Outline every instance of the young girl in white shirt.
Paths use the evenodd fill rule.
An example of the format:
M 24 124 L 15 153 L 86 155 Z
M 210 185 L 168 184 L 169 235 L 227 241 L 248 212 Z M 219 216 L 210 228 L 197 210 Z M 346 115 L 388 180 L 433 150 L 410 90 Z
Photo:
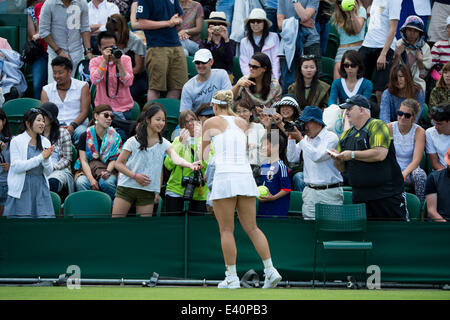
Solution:
M 161 133 L 165 127 L 166 123 L 166 114 L 163 108 L 157 105 L 153 105 L 146 110 L 141 121 L 137 124 L 136 135 L 128 139 L 124 145 L 121 153 L 115 164 L 116 169 L 120 172 L 117 190 L 113 206 L 112 217 L 125 217 L 133 203 L 136 203 L 136 209 L 138 214 L 143 217 L 147 217 L 152 216 L 155 197 L 160 192 L 162 167 L 165 153 L 169 155 L 175 164 L 192 170 L 196 170 L 200 169 L 199 162 L 190 163 L 178 156 L 169 141 L 162 137 Z

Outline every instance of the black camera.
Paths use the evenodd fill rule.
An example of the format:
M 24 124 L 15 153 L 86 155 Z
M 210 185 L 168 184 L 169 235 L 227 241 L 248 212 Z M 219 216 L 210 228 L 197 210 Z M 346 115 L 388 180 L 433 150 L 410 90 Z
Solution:
M 9 142 L 10 142 L 11 138 L 10 137 L 6 137 L 0 134 L 0 141 L 5 143 L 5 144 Z
M 192 172 L 194 173 L 189 176 L 185 177 L 182 178 L 181 185 L 186 188 L 185 189 L 183 197 L 184 200 L 192 200 L 195 188 L 201 186 L 205 184 L 202 173 L 200 170 L 199 170 Z
M 120 49 L 116 46 L 112 46 L 111 49 L 111 53 L 116 59 L 120 59 L 123 54 L 122 50 Z
M 299 130 L 302 135 L 305 135 L 305 122 L 302 121 L 298 119 L 296 121 L 292 122 L 285 122 L 285 123 L 284 127 L 287 132 L 290 132 L 294 131 L 294 127 L 295 127 Z

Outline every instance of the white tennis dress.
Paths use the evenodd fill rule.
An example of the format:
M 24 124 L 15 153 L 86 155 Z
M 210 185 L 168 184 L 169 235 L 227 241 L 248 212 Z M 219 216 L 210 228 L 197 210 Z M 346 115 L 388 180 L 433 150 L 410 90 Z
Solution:
M 234 197 L 239 195 L 244 196 L 260 196 L 248 161 L 246 149 L 247 145 L 247 139 L 243 130 L 236 125 L 234 116 L 221 116 L 226 120 L 228 125 L 225 131 L 220 134 L 213 137 L 212 142 L 214 148 L 215 170 L 210 200 L 215 200 Z

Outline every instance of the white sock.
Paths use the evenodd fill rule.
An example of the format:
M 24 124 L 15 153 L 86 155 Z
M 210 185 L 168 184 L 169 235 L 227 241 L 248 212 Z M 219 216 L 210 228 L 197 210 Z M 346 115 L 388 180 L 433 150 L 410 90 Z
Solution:
M 272 261 L 271 258 L 267 258 L 269 259 L 263 260 L 264 268 L 267 269 L 273 267 Z
M 227 266 L 226 267 L 226 272 L 227 270 L 229 274 L 232 275 L 237 275 L 236 269 L 236 265 L 229 265 Z

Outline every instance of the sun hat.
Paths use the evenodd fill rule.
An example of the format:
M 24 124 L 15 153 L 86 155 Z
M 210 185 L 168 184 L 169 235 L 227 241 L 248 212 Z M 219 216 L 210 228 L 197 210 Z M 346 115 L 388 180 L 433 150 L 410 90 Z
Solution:
M 57 105 L 51 102 L 45 102 L 39 107 L 37 108 L 43 111 L 44 115 L 45 115 L 52 120 L 52 122 L 57 124 L 59 127 L 59 122 L 57 118 L 59 113 L 59 109 L 58 109 Z
M 419 17 L 415 15 L 412 15 L 407 17 L 404 23 L 400 29 L 400 32 L 405 32 L 403 31 L 407 28 L 410 28 L 415 29 L 421 32 L 421 34 L 425 34 L 424 33 L 425 28 L 423 20 Z
M 277 113 L 281 107 L 282 106 L 290 106 L 297 110 L 298 114 L 300 114 L 300 109 L 299 105 L 295 96 L 291 94 L 286 94 L 278 101 L 273 104 L 272 103 L 272 107 L 277 109 Z
M 306 106 L 302 114 L 299 119 L 301 121 L 305 122 L 313 121 L 323 125 L 325 128 L 326 124 L 323 122 L 322 117 L 322 111 L 319 107 L 315 106 Z
M 230 24 L 226 19 L 226 15 L 224 12 L 218 11 L 214 11 L 210 13 L 209 19 L 207 19 L 204 21 L 208 24 L 214 22 L 219 23 L 223 23 L 227 25 L 228 26 L 230 26 Z
M 250 20 L 262 20 L 267 21 L 269 29 L 272 25 L 272 22 L 268 19 L 267 18 L 266 13 L 263 9 L 259 8 L 254 8 L 256 9 L 253 9 L 248 17 L 244 20 L 244 24 L 246 25 Z

